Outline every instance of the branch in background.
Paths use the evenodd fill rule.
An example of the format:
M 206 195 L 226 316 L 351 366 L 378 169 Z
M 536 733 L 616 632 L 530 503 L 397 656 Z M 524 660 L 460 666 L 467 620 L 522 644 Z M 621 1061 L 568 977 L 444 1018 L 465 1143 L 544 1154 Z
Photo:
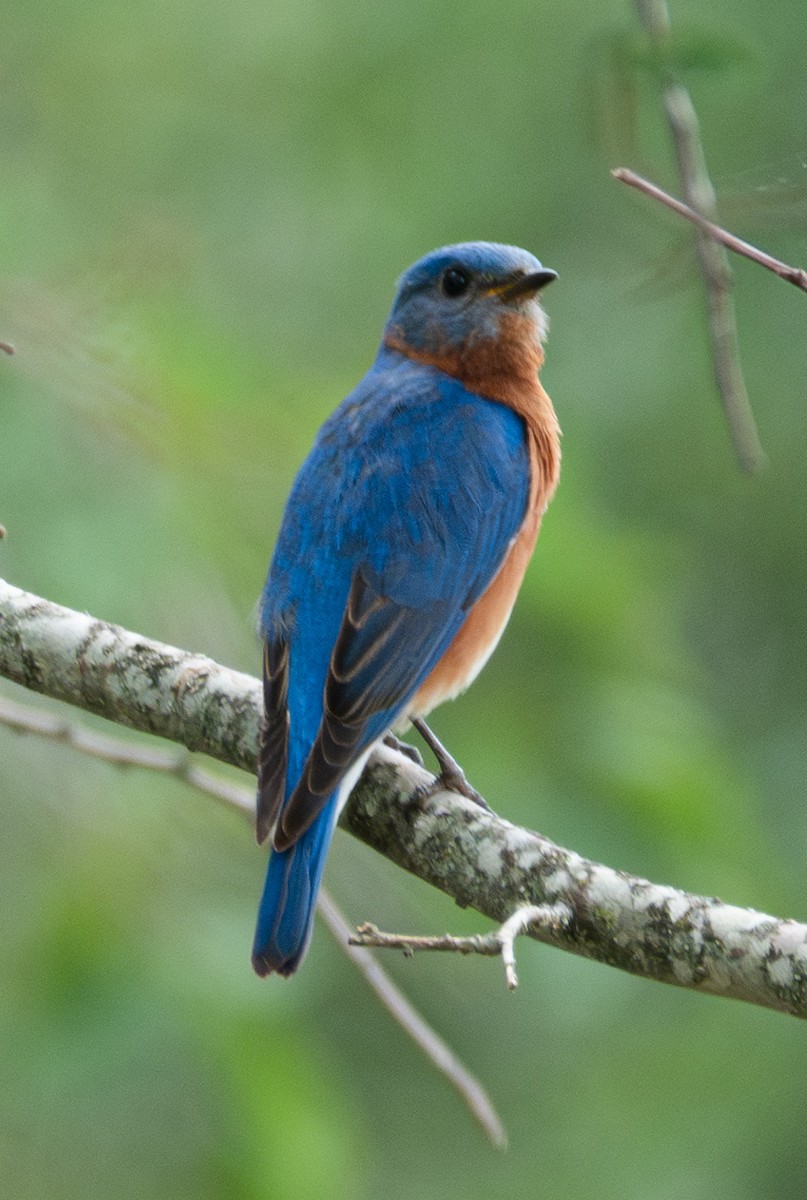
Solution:
M 648 180 L 626 168 L 618 168 L 611 171 L 613 177 L 655 199 L 694 224 L 711 238 L 732 251 L 753 261 L 771 271 L 781 278 L 792 283 L 807 292 L 807 271 L 787 264 L 762 251 L 710 221 Z
M 807 1017 L 807 926 L 643 880 L 586 859 L 446 791 L 424 798 L 417 790 L 433 778 L 404 755 L 383 745 L 375 752 L 342 815 L 342 826 L 402 867 L 501 924 L 525 905 L 568 905 L 570 921 L 529 931 L 535 939 L 647 978 Z M 164 735 L 254 772 L 261 688 L 257 680 L 54 604 L 0 581 L 0 675 L 130 726 Z
M 4 341 L 0 341 L 0 351 L 12 356 L 15 352 L 15 348 L 11 343 Z
M 715 377 L 738 460 L 744 470 L 751 472 L 761 469 L 766 461 L 759 439 L 741 368 L 735 312 L 731 292 L 731 274 L 725 250 L 702 229 L 696 236 L 696 249 L 706 294 L 711 350 Z M 688 205 L 709 220 L 717 220 L 716 196 L 707 168 L 699 130 L 697 115 L 688 92 L 668 71 L 663 91 L 665 115 L 672 135 L 683 193 Z M 662 49 L 670 31 L 666 0 L 634 0 L 639 21 L 653 44 Z
M 507 1136 L 505 1130 L 483 1087 L 413 1007 L 369 952 L 351 940 L 352 929 L 329 895 L 321 890 L 317 909 L 340 945 L 347 953 L 386 1008 L 430 1060 L 452 1083 L 493 1144 L 500 1149 L 507 1149 Z
M 140 745 L 94 731 L 49 712 L 21 705 L 0 696 L 0 724 L 20 733 L 43 736 L 111 764 L 157 771 L 175 776 L 188 785 L 254 818 L 256 790 L 232 783 L 195 763 L 187 751 Z M 318 898 L 318 910 L 333 937 L 388 1011 L 430 1061 L 450 1082 L 494 1145 L 503 1150 L 507 1145 L 506 1132 L 484 1088 L 440 1037 L 426 1022 L 370 953 L 349 943 L 353 930 L 323 887 Z
M 20 733 L 38 735 L 63 744 L 102 761 L 122 767 L 133 767 L 172 775 L 188 785 L 240 810 L 249 817 L 254 817 L 255 803 L 253 790 L 231 783 L 221 776 L 198 765 L 186 749 L 167 749 L 160 746 L 138 744 L 101 733 L 64 718 L 59 714 L 18 704 L 6 697 L 0 696 L 0 724 Z

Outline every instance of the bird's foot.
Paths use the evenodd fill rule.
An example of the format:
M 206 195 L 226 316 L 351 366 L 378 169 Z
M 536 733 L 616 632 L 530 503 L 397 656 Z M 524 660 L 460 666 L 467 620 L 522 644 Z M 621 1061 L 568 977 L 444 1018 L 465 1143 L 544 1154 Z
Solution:
M 394 734 L 390 733 L 383 738 L 383 743 L 390 748 L 401 753 L 417 765 L 421 767 L 425 767 L 425 763 L 421 754 L 417 747 L 411 745 L 398 739 Z
M 482 796 L 469 783 L 462 768 L 421 718 L 412 718 L 412 724 L 429 747 L 437 760 L 440 770 L 439 775 L 430 783 L 418 789 L 418 797 L 422 799 L 428 798 L 443 790 L 449 790 L 464 796 L 480 807 L 489 812 L 493 812 L 492 808 Z

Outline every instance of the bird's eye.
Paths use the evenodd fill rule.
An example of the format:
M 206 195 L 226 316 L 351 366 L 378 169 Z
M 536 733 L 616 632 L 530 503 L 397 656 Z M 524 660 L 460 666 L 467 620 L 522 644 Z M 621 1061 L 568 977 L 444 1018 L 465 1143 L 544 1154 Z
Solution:
M 444 273 L 441 280 L 442 290 L 445 295 L 450 298 L 456 298 L 463 294 L 467 289 L 470 283 L 470 278 L 466 271 L 458 267 L 450 267 Z

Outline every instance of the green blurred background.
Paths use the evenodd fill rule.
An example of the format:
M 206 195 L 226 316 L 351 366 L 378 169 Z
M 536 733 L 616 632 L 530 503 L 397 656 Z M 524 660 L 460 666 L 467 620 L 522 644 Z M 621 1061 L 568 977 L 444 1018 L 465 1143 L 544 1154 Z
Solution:
M 690 234 L 675 218 L 610 179 L 609 167 L 630 164 L 678 192 L 653 69 L 628 0 L 443 4 L 308 0 L 222 4 L 7 0 L 0 43 L 0 332 L 19 352 L 0 366 L 0 575 L 55 600 L 256 673 L 255 605 L 289 485 L 319 423 L 370 364 L 398 273 L 428 248 L 480 237 L 524 244 L 561 274 L 545 298 L 553 326 L 544 378 L 564 426 L 564 475 L 508 633 L 473 692 L 436 715 L 435 726 L 500 813 L 613 866 L 782 915 L 806 918 L 807 679 L 804 326 L 807 298 L 750 264 L 736 262 L 736 294 L 746 374 L 771 466 L 754 479 L 739 475 L 714 392 Z M 559 1196 L 631 1200 L 804 1198 L 807 1047 L 804 1026 L 783 1016 L 652 985 L 529 943 L 520 947 L 520 991 L 506 995 L 499 968 L 485 960 L 388 957 L 383 963 L 488 1086 L 511 1134 L 506 1156 L 490 1148 L 452 1092 L 391 1022 L 321 926 L 305 968 L 292 982 L 255 979 L 247 961 L 264 860 L 243 820 L 172 780 L 123 772 L 0 729 L 0 1180 L 12 1200 L 71 1199 Z M 754 0 L 673 3 L 673 62 L 694 96 L 726 222 L 787 260 L 807 261 L 807 98 L 803 3 Z M 487 924 L 339 834 L 326 881 L 351 918 L 407 931 L 476 931 Z

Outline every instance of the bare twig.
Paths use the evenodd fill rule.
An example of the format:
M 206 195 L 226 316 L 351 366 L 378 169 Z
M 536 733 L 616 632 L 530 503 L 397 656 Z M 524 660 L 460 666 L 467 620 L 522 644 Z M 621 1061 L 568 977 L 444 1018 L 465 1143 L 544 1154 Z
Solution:
M 0 723 L 20 733 L 44 736 L 111 764 L 157 771 L 175 776 L 192 787 L 254 818 L 254 789 L 232 783 L 194 763 L 186 750 L 170 750 L 138 744 L 99 733 L 55 714 L 19 704 L 0 695 Z M 440 1037 L 425 1021 L 371 954 L 349 944 L 351 928 L 324 887 L 318 898 L 318 910 L 334 939 L 390 1013 L 416 1045 L 453 1086 L 494 1145 L 503 1149 L 507 1147 L 507 1136 L 501 1121 L 484 1088 Z
M 696 235 L 696 249 L 705 289 L 713 366 L 718 389 L 739 463 L 744 470 L 751 472 L 761 469 L 765 462 L 744 380 L 740 359 L 735 312 L 731 292 L 731 272 L 724 249 L 703 230 Z M 684 196 L 688 205 L 709 220 L 716 220 L 716 196 L 706 165 L 697 116 L 688 92 L 667 70 L 663 92 L 663 105 L 673 141 Z M 638 17 L 649 38 L 657 47 L 663 47 L 670 33 L 666 0 L 634 0 Z
M 528 931 L 556 930 L 569 923 L 572 917 L 572 910 L 565 904 L 551 905 L 526 905 L 519 908 L 496 930 L 486 935 L 456 936 L 447 934 L 435 937 L 393 934 L 382 932 L 372 923 L 363 923 L 350 938 L 350 944 L 357 947 L 399 948 L 409 955 L 417 951 L 444 951 L 502 957 L 507 987 L 512 991 L 519 985 L 515 967 L 514 941 L 517 936 Z
M 614 178 L 657 200 L 679 215 L 690 221 L 710 237 L 730 250 L 755 262 L 807 292 L 807 270 L 784 263 L 712 222 L 647 179 L 626 168 L 616 168 L 611 173 Z
M 402 949 L 408 957 L 419 951 L 448 952 L 463 954 L 475 954 L 492 957 L 500 955 L 501 947 L 498 929 L 487 935 L 480 934 L 461 936 L 448 934 L 438 935 L 408 935 L 384 932 L 371 922 L 365 922 L 356 928 L 355 933 L 351 934 L 350 944 L 357 946 L 390 949 Z
M 351 958 L 384 1005 L 438 1069 L 442 1071 L 461 1096 L 493 1144 L 502 1149 L 507 1147 L 507 1136 L 500 1119 L 483 1087 L 421 1016 L 382 969 L 374 957 L 353 938 L 350 926 L 331 898 L 320 892 L 319 910 L 334 936 Z
M 447 790 L 428 796 L 421 789 L 434 778 L 400 753 L 382 745 L 376 749 L 340 820 L 342 826 L 396 863 L 501 924 L 521 905 L 567 904 L 573 915 L 568 923 L 528 930 L 536 939 L 656 981 L 750 1002 L 807 1019 L 807 926 L 644 880 L 586 859 L 529 830 L 516 827 Z M 158 733 L 254 772 L 261 701 L 259 681 L 206 659 L 141 637 L 25 592 L 0 580 L 0 675 L 141 730 Z
M 19 704 L 6 697 L 0 696 L 0 723 L 20 733 L 35 734 L 65 744 L 90 756 L 121 767 L 134 767 L 172 775 L 198 790 L 240 810 L 250 817 L 254 816 L 255 801 L 252 790 L 231 782 L 197 764 L 186 749 L 165 749 L 159 746 L 139 744 L 97 732 L 54 713 Z

